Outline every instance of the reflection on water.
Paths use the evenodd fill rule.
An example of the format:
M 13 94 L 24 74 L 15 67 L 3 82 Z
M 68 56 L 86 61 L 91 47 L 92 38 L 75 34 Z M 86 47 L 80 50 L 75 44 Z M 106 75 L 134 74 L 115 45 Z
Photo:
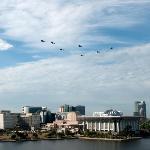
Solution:
M 41 141 L 27 142 L 23 142 L 5 143 L 0 143 L 0 150 L 61 150 L 59 149 L 64 150 L 150 150 L 150 139 L 144 139 L 140 140 L 127 142 L 121 142 L 107 141 L 81 140 L 67 140 L 49 141 Z

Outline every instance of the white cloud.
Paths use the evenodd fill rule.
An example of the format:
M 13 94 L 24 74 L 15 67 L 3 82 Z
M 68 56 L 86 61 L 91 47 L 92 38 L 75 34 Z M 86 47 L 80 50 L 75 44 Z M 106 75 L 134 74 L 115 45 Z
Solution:
M 145 44 L 147 45 L 143 45 L 131 48 L 118 49 L 117 51 L 103 52 L 98 55 L 93 53 L 88 53 L 85 57 L 81 57 L 77 55 L 60 58 L 51 58 L 44 60 L 22 64 L 16 67 L 12 67 L 4 69 L 0 69 L 0 95 L 2 103 L 8 102 L 8 104 L 19 105 L 48 105 L 52 110 L 52 106 L 56 107 L 63 103 L 76 104 L 84 104 L 88 107 L 89 111 L 96 110 L 113 107 L 123 110 L 126 113 L 131 113 L 134 108 L 133 104 L 136 99 L 141 98 L 147 102 L 149 107 L 149 101 L 150 93 L 149 95 L 150 83 L 150 64 L 149 60 L 150 56 L 150 44 Z
M 93 52 L 87 53 L 84 58 L 74 54 L 78 51 L 70 53 L 73 55 L 60 58 L 56 57 L 29 63 L 21 64 L 15 67 L 0 69 L 0 101 L 4 104 L 14 106 L 19 105 L 33 104 L 55 106 L 55 107 L 62 103 L 81 104 L 85 104 L 90 110 L 97 109 L 97 110 L 103 107 L 117 107 L 127 112 L 131 112 L 133 108 L 131 105 L 136 99 L 141 97 L 145 100 L 149 100 L 150 78 L 149 60 L 150 56 L 149 47 L 150 49 L 150 44 L 138 46 L 137 47 L 120 49 L 109 52 L 103 52 L 98 55 Z M 150 2 L 145 0 L 141 1 L 131 0 L 121 1 L 123 0 L 92 0 L 85 1 L 75 0 L 69 2 L 65 0 L 1 0 L 0 9 L 0 28 L 3 31 L 0 36 L 10 39 L 24 42 L 27 47 L 35 47 L 34 52 L 37 48 L 41 48 L 49 51 L 50 43 L 40 43 L 41 38 L 47 41 L 53 40 L 57 43 L 54 48 L 58 48 L 61 46 L 70 47 L 75 50 L 76 46 L 75 43 L 88 44 L 96 42 L 99 43 L 120 43 L 125 42 L 112 36 L 108 36 L 102 32 L 103 28 L 125 28 L 132 27 L 143 22 L 144 18 L 143 12 L 146 11 L 144 6 L 148 6 Z M 5 50 L 11 47 L 7 42 L 0 40 L 0 50 Z M 33 55 L 34 59 L 41 59 L 39 55 Z
M 40 59 L 43 58 L 39 55 L 33 55 L 32 58 L 35 59 Z
M 143 8 L 139 7 L 143 4 L 143 5 L 147 5 L 147 1 L 142 1 L 138 7 L 135 7 L 136 4 L 139 4 L 139 2 L 127 0 L 125 3 L 120 0 L 109 0 L 111 1 L 101 0 L 102 1 L 96 0 L 93 1 L 89 0 L 85 2 L 81 1 L 71 1 L 71 2 L 59 0 L 26 0 L 27 1 L 21 0 L 1 0 L 0 11 L 0 26 L 4 31 L 4 35 L 10 38 L 20 41 L 25 42 L 28 46 L 35 47 L 41 47 L 47 49 L 50 45 L 49 43 L 42 45 L 39 41 L 42 39 L 49 41 L 53 40 L 56 41 L 58 47 L 63 46 L 67 47 L 71 46 L 75 43 L 82 42 L 82 43 L 92 41 L 87 39 L 95 39 L 93 34 L 98 26 L 101 30 L 104 27 L 128 27 L 140 23 L 142 18 L 139 17 L 141 12 L 140 10 L 138 14 L 138 10 Z M 99 30 L 100 34 L 98 34 L 100 40 L 106 37 L 100 42 L 104 43 L 112 40 L 112 42 L 117 42 L 117 40 L 111 37 L 105 35 Z
M 1 39 L 0 40 L 0 51 L 5 51 L 13 47 L 14 46 Z

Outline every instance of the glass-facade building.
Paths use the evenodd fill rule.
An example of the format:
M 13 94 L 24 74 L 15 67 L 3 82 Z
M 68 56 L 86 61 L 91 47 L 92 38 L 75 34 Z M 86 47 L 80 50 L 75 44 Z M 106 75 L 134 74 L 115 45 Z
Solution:
M 145 101 L 135 101 L 135 109 L 134 116 L 138 116 L 146 118 L 146 105 Z

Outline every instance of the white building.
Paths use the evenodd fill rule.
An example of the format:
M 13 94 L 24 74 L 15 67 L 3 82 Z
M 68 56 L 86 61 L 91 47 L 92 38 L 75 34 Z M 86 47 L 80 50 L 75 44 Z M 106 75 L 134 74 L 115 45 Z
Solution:
M 105 112 L 93 112 L 93 116 L 97 117 L 96 116 L 98 117 L 99 115 L 99 117 L 106 116 L 108 115 L 103 113 Z
M 16 127 L 18 119 L 19 114 L 15 113 L 11 113 L 10 111 L 1 111 L 0 114 L 0 129 L 12 129 Z
M 120 111 L 115 110 L 111 109 L 108 109 L 110 110 L 106 110 L 105 112 L 93 112 L 93 116 L 94 116 L 97 117 L 95 116 L 99 117 L 112 116 L 123 116 L 123 113 Z
M 79 125 L 84 129 L 82 130 L 99 131 L 107 131 L 118 132 L 122 131 L 128 126 L 130 126 L 133 132 L 134 131 L 138 131 L 139 129 L 139 122 L 140 118 L 139 117 L 129 116 L 105 116 L 101 117 L 85 116 L 78 116 L 77 121 L 78 119 Z
M 139 130 L 139 122 L 140 118 L 139 117 L 127 116 L 123 116 L 123 113 L 120 111 L 115 110 L 111 109 L 109 110 L 104 111 L 106 112 L 95 112 L 94 111 L 93 116 L 78 116 L 77 121 L 78 119 L 79 123 L 83 128 L 83 130 L 100 131 L 107 131 L 118 132 L 122 131 L 129 126 L 130 126 L 132 131 L 136 131 Z

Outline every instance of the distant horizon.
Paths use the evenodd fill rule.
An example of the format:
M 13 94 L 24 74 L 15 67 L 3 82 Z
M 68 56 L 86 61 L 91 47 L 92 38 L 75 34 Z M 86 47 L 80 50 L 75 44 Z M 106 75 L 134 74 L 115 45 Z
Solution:
M 59 105 L 57 108 L 53 108 L 53 109 L 49 107 L 46 105 L 24 105 L 20 107 L 15 108 L 11 107 L 13 108 L 9 108 L 5 109 L 5 108 L 3 109 L 2 110 L 0 106 L 0 111 L 5 110 L 10 110 L 11 112 L 20 113 L 21 113 L 21 111 L 22 107 L 26 106 L 30 106 L 33 107 L 31 106 L 36 107 L 47 107 L 47 109 L 53 113 L 59 112 L 59 108 L 61 105 L 65 105 L 63 104 Z M 132 111 L 130 112 L 124 112 L 122 110 L 114 108 L 115 107 L 111 108 L 113 107 L 108 108 L 107 106 L 107 109 L 103 108 L 102 110 L 88 111 L 85 105 L 83 105 L 81 106 L 85 106 L 85 115 L 92 115 L 94 111 L 95 112 L 103 112 L 107 110 L 111 109 L 123 112 L 123 117 L 124 116 L 133 116 L 134 108 L 134 103 L 133 106 L 133 113 Z M 150 116 L 148 112 L 150 111 L 147 111 L 147 118 L 150 118 Z M 147 102 L 146 105 L 146 109 L 148 110 L 147 106 Z M 73 106 L 78 106 L 76 105 L 70 105 Z M 71 104 L 66 104 L 69 105 Z

